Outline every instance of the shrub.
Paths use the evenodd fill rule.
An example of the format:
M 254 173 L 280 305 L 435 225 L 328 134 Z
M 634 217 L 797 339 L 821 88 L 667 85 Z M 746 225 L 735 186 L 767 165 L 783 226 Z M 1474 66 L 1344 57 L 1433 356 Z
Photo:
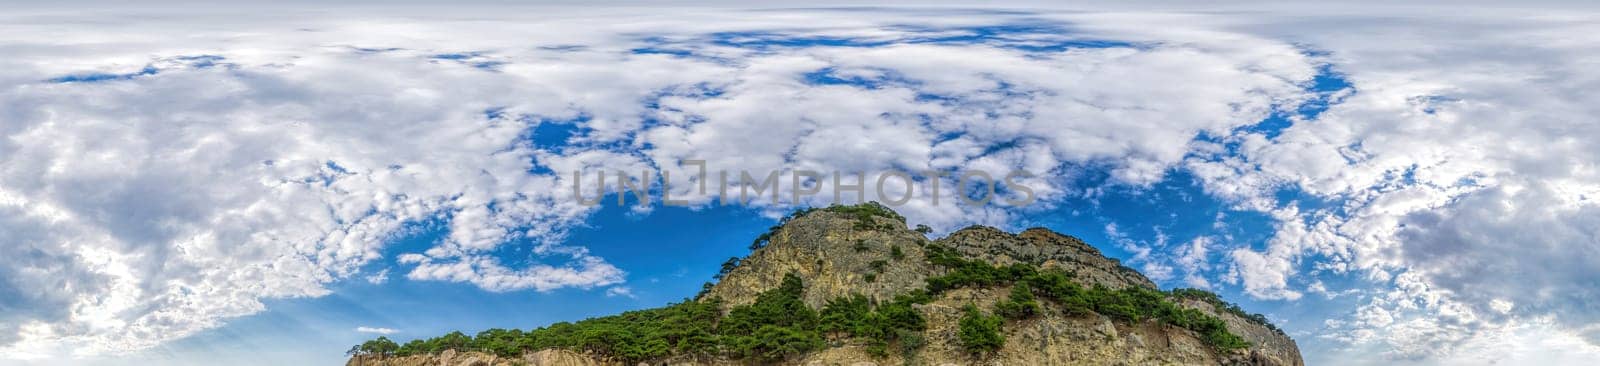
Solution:
M 894 337 L 898 339 L 900 353 L 909 356 L 916 352 L 926 345 L 926 340 L 921 333 L 907 330 L 897 330 Z
M 976 306 L 969 304 L 964 308 L 965 314 L 959 321 L 958 336 L 963 348 L 970 353 L 979 354 L 987 354 L 996 351 L 1004 345 L 1004 336 L 999 332 L 1004 320 L 997 316 L 983 314 Z
M 1022 319 L 1031 317 L 1037 314 L 1039 310 L 1039 305 L 1034 296 L 1030 287 L 1025 283 L 1019 282 L 1013 286 L 1009 298 L 995 303 L 995 313 L 1009 319 Z
M 1245 319 L 1281 334 L 1282 330 L 1277 327 L 1267 319 L 1264 315 L 1247 312 L 1235 304 L 1224 301 L 1217 295 L 1208 291 L 1190 288 L 1178 288 L 1170 291 L 1171 296 L 1178 298 L 1198 300 L 1212 304 L 1216 312 L 1223 313 L 1228 313 L 1243 319 Z
M 925 343 L 920 337 L 920 332 L 926 329 L 926 320 L 921 313 L 913 308 L 912 304 L 928 302 L 927 295 L 916 292 L 897 296 L 894 300 L 872 307 L 868 299 L 858 294 L 830 300 L 824 307 L 822 312 L 821 329 L 828 334 L 846 333 L 851 336 L 868 340 L 867 351 L 876 356 L 886 356 L 890 344 L 900 343 L 900 350 L 920 348 Z M 908 339 L 913 334 L 917 339 Z
M 869 301 L 864 295 L 854 294 L 849 296 L 832 299 L 827 302 L 820 313 L 820 330 L 826 333 L 844 333 L 852 335 L 860 335 L 868 333 L 867 328 L 874 325 L 868 324 L 867 318 L 872 311 Z
M 879 227 L 873 221 L 872 217 L 885 217 L 901 223 L 905 223 L 905 218 L 892 210 L 876 202 L 869 202 L 855 205 L 841 205 L 835 204 L 823 209 L 825 211 L 839 213 L 854 217 L 857 221 L 855 226 L 859 229 L 867 229 Z
M 1070 279 L 1076 274 L 1058 270 L 1040 270 L 1032 264 L 1020 263 L 1004 267 L 996 267 L 980 260 L 968 260 L 953 249 L 929 244 L 927 257 L 930 264 L 948 269 L 946 275 L 927 278 L 927 289 L 931 294 L 961 287 L 984 287 L 1011 284 L 1029 289 L 1025 295 L 1014 288 L 1011 298 L 997 302 L 995 312 L 1014 319 L 1027 316 L 1027 301 L 1034 289 L 1057 303 L 1067 315 L 1101 314 L 1123 322 L 1137 322 L 1153 320 L 1195 331 L 1211 346 L 1224 351 L 1248 346 L 1247 342 L 1227 330 L 1224 322 L 1215 317 L 1177 305 L 1172 298 L 1196 298 L 1214 302 L 1220 311 L 1244 313 L 1234 305 L 1223 303 L 1210 293 L 1191 289 L 1176 290 L 1171 294 L 1139 286 L 1132 286 L 1115 290 L 1098 285 L 1087 290 Z M 1258 319 L 1245 315 L 1245 319 Z

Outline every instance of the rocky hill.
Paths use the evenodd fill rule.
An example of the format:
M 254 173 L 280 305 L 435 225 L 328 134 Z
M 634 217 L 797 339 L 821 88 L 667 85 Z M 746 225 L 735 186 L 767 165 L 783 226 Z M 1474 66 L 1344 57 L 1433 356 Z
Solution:
M 899 215 L 874 203 L 797 212 L 754 242 L 750 256 L 730 260 L 716 282 L 692 300 L 664 307 L 526 331 L 491 330 L 472 338 L 459 333 L 399 346 L 385 340 L 355 348 L 348 365 L 732 365 L 755 364 L 855 365 L 870 364 L 1123 365 L 1303 365 L 1295 342 L 1260 316 L 1247 313 L 1209 293 L 1196 290 L 1159 291 L 1150 280 L 1076 238 L 1036 227 L 1016 234 L 986 227 L 970 227 L 933 241 L 909 227 Z

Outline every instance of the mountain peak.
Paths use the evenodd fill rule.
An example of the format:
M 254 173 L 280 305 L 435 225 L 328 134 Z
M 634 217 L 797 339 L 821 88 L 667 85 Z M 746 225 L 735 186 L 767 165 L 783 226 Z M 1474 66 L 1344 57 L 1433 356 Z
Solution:
M 605 329 L 631 335 L 599 342 L 582 338 L 524 347 L 497 348 L 503 357 L 550 357 L 549 348 L 583 351 L 599 365 L 645 361 L 679 364 L 743 364 L 749 362 L 807 364 L 931 364 L 952 363 L 1021 364 L 1189 364 L 1302 365 L 1296 343 L 1259 315 L 1250 314 L 1206 291 L 1185 289 L 1163 292 L 1150 280 L 1077 238 L 1040 227 L 1015 234 L 987 226 L 970 226 L 933 241 L 907 226 L 904 218 L 884 205 L 868 204 L 797 210 L 755 240 L 750 255 L 728 261 L 714 283 L 693 300 L 663 308 L 587 320 L 567 325 L 581 329 L 542 328 L 531 332 L 549 338 Z M 702 344 L 686 347 L 689 338 L 671 336 L 676 328 L 700 329 Z M 651 344 L 642 351 L 621 352 L 616 349 Z M 674 313 L 696 319 L 669 321 Z

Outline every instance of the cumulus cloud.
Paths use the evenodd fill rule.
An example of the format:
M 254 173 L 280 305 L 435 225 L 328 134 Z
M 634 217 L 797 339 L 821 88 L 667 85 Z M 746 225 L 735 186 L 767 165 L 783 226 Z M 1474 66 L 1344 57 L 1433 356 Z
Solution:
M 1578 36 L 1595 31 L 1592 18 L 1542 18 L 1518 13 L 1468 14 L 1417 23 L 1367 18 L 1340 25 L 1337 33 L 1313 24 L 1251 24 L 1246 27 L 1266 32 L 1304 34 L 1306 41 L 1331 52 L 1335 68 L 1353 84 L 1326 112 L 1301 118 L 1276 137 L 1253 134 L 1236 136 L 1241 156 L 1190 163 L 1208 176 L 1207 189 L 1242 206 L 1270 213 L 1277 222 L 1275 236 L 1265 250 L 1234 250 L 1235 270 L 1249 294 L 1264 298 L 1293 298 L 1298 286 L 1315 285 L 1313 292 L 1329 292 L 1322 282 L 1303 279 L 1315 274 L 1347 274 L 1367 285 L 1368 302 L 1328 329 L 1344 341 L 1384 344 L 1383 353 L 1400 359 L 1449 359 L 1466 345 L 1480 344 L 1504 328 L 1552 318 L 1540 331 L 1571 334 L 1594 322 L 1593 290 L 1586 286 L 1600 270 L 1600 231 L 1596 231 L 1597 153 L 1595 102 L 1590 94 L 1569 92 L 1595 87 L 1596 78 L 1585 72 L 1600 46 L 1593 38 Z M 1332 201 L 1324 207 L 1301 205 L 1296 199 Z M 1426 29 L 1391 38 L 1398 29 Z M 1282 196 L 1282 189 L 1294 189 L 1300 196 Z
M 577 13 L 426 21 L 392 17 L 229 18 L 221 24 L 204 15 L 179 23 L 96 18 L 92 27 L 12 14 L 0 37 L 0 106 L 0 256 L 0 349 L 19 356 L 69 349 L 89 354 L 144 349 L 263 310 L 263 299 L 326 296 L 328 283 L 355 278 L 383 284 L 391 268 L 409 280 L 467 283 L 489 291 L 606 288 L 607 295 L 630 296 L 625 271 L 565 237 L 597 209 L 572 200 L 573 172 L 661 170 L 688 177 L 682 159 L 703 159 L 714 172 L 816 171 L 825 175 L 894 170 L 947 173 L 915 180 L 905 215 L 943 231 L 974 223 L 1009 226 L 1070 197 L 1093 196 L 1101 187 L 1077 187 L 1078 167 L 1107 171 L 1107 185 L 1148 188 L 1177 169 L 1194 176 L 1213 197 L 1271 218 L 1274 233 L 1262 249 L 1238 246 L 1223 235 L 1140 243 L 1108 224 L 1105 231 L 1150 274 L 1208 288 L 1214 275 L 1260 299 L 1297 300 L 1306 292 L 1343 295 L 1313 275 L 1351 275 L 1376 287 L 1358 309 L 1327 323 L 1333 339 L 1350 344 L 1382 344 L 1398 358 L 1449 357 L 1450 351 L 1539 320 L 1541 332 L 1589 331 L 1556 325 L 1593 323 L 1595 257 L 1598 144 L 1589 67 L 1594 61 L 1593 22 L 1580 18 L 1459 18 L 1423 33 L 1385 19 L 1338 19 L 1336 30 L 1315 22 L 1276 23 L 1273 17 L 1175 14 L 810 12 L 622 12 L 601 26 Z M 1025 168 L 1039 204 L 1030 208 L 956 205 L 953 194 L 959 171 L 1005 172 Z M 445 237 L 424 250 L 397 253 L 385 244 L 425 224 L 440 226 Z M 823 184 L 815 196 L 753 202 L 770 211 L 857 195 Z M 675 185 L 672 194 L 698 206 L 715 203 L 690 185 Z M 1347 87 L 1315 90 L 1330 73 L 1349 81 Z M 1257 124 L 1276 115 L 1289 123 L 1275 130 Z M 888 201 L 868 184 L 863 199 Z M 930 195 L 935 184 L 947 190 L 937 206 Z
M 379 285 L 383 284 L 387 282 L 389 278 L 388 273 L 388 269 L 383 269 L 377 273 L 366 277 L 367 281 L 372 284 Z
M 237 38 L 203 24 L 66 29 L 48 23 L 19 22 L 3 41 L 23 55 L 6 60 L 5 125 L 0 131 L 0 182 L 10 253 L 6 289 L 66 288 L 57 294 L 20 297 L 0 328 L 11 345 L 69 342 L 90 353 L 142 349 L 263 310 L 261 299 L 327 295 L 325 284 L 361 274 L 372 283 L 389 277 L 368 265 L 387 255 L 385 243 L 421 223 L 440 222 L 446 236 L 426 251 L 392 254 L 408 280 L 463 282 L 491 291 L 609 287 L 615 295 L 627 272 L 564 241 L 564 234 L 596 209 L 567 198 L 571 171 L 677 169 L 682 159 L 703 159 L 717 171 L 816 171 L 825 174 L 890 170 L 946 172 L 914 183 L 917 199 L 901 209 L 914 219 L 945 230 L 975 222 L 1008 226 L 1019 212 L 1002 207 L 931 203 L 932 186 L 954 187 L 961 171 L 1035 170 L 1025 182 L 1042 203 L 1058 199 L 1070 189 L 1057 173 L 1068 164 L 1108 166 L 1120 184 L 1148 185 L 1185 156 L 1185 144 L 1201 133 L 1222 133 L 1265 117 L 1276 104 L 1294 102 L 1314 70 L 1305 55 L 1289 44 L 1259 38 L 1129 34 L 1128 42 L 1094 43 L 1094 32 L 1069 33 L 1065 22 L 1000 16 L 922 21 L 923 27 L 886 27 L 913 17 L 829 17 L 825 26 L 794 29 L 792 19 L 741 15 L 742 22 L 714 22 L 727 14 L 696 14 L 692 17 L 617 15 L 638 20 L 599 30 L 575 19 L 414 22 L 380 17 L 358 22 L 315 17 L 288 23 L 261 22 L 238 25 L 256 31 Z M 828 184 L 813 197 L 754 203 L 777 210 L 796 204 L 826 204 L 838 193 Z M 1026 22 L 1025 34 L 970 39 L 991 25 Z M 564 138 L 532 135 L 544 124 L 570 124 L 578 133 Z M 808 42 L 829 38 L 873 47 L 803 47 Z M 507 244 L 528 248 L 528 261 L 504 256 Z M 199 32 L 180 44 L 148 41 Z M 1194 88 L 1165 88 L 1166 80 L 1184 80 Z M 67 33 L 44 42 L 30 34 Z M 709 204 L 710 197 L 687 195 L 693 204 Z M 859 196 L 881 201 L 874 188 Z

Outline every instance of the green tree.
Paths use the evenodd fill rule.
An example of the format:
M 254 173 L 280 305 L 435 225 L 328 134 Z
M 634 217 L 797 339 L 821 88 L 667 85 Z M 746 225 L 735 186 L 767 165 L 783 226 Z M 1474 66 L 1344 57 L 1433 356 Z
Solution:
M 995 312 L 999 315 L 1009 319 L 1022 319 L 1031 317 L 1037 314 L 1039 310 L 1039 305 L 1034 296 L 1030 286 L 1026 283 L 1022 282 L 1018 282 L 1011 289 L 1010 295 L 1007 299 L 996 302 L 995 307 Z
M 866 322 L 872 311 L 869 301 L 865 296 L 858 294 L 852 294 L 851 296 L 841 297 L 829 300 L 824 306 L 820 314 L 820 321 L 819 330 L 828 334 L 845 334 L 859 336 L 865 333 L 865 328 L 869 326 Z
M 768 362 L 779 360 L 822 347 L 824 343 L 819 330 L 817 313 L 801 300 L 804 289 L 802 281 L 796 274 L 790 273 L 785 276 L 779 288 L 759 294 L 753 304 L 734 307 L 722 321 L 718 329 L 732 350 L 739 356 L 756 358 Z
M 970 353 L 979 354 L 988 354 L 996 351 L 1003 346 L 1005 339 L 1001 332 L 1001 327 L 1004 321 L 998 316 L 983 314 L 976 306 L 969 304 L 964 308 L 965 314 L 959 321 L 958 337 L 964 349 Z
M 715 279 L 720 280 L 738 267 L 741 261 L 740 257 L 731 257 L 722 264 L 718 273 L 714 277 Z
M 399 345 L 391 340 L 384 336 L 381 336 L 376 339 L 365 342 L 359 347 L 360 353 L 367 354 L 388 356 L 393 355 L 399 349 Z
M 398 356 L 406 356 L 426 354 L 428 352 L 425 346 L 426 344 L 424 340 L 418 339 L 409 341 L 399 347 L 395 354 Z

